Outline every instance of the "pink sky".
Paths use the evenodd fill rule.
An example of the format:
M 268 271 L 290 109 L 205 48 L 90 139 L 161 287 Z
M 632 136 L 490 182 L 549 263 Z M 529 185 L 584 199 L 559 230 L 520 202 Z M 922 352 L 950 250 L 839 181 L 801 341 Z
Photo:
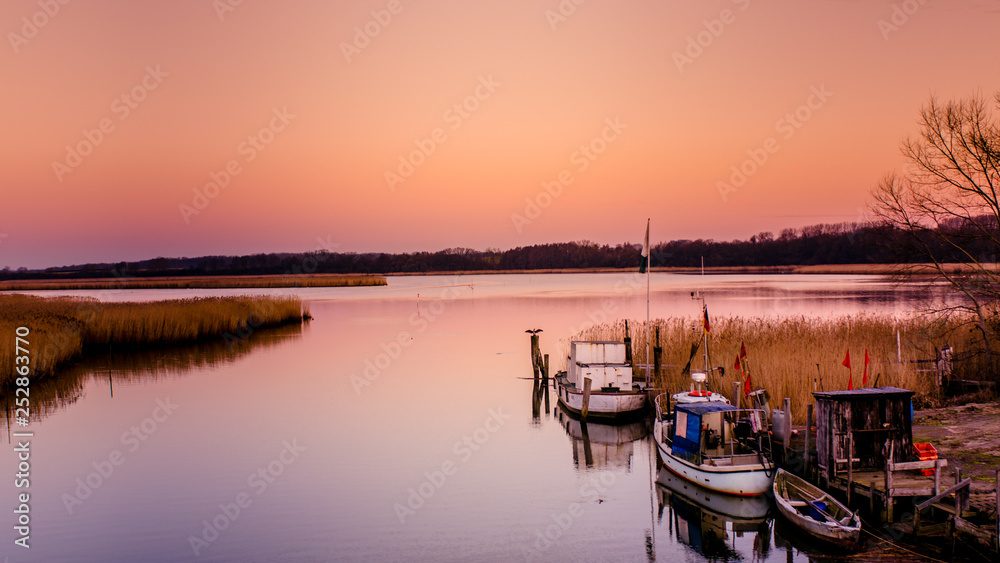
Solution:
M 0 137 L 0 267 L 37 267 L 170 256 L 316 250 L 319 238 L 338 251 L 403 251 L 498 247 L 587 239 L 602 243 L 641 242 L 646 217 L 652 217 L 652 239 L 706 238 L 729 239 L 816 223 L 858 220 L 880 175 L 900 166 L 899 141 L 914 130 L 919 107 L 933 94 L 943 99 L 1000 91 L 1000 0 L 797 0 L 547 1 L 488 2 L 412 0 L 262 2 L 246 0 L 220 15 L 218 1 L 103 1 L 11 0 L 0 3 L 0 19 L 6 42 L 0 50 L 4 136 Z M 229 184 L 211 198 L 194 195 L 229 166 Z M 741 186 L 723 196 L 734 165 L 752 172 Z M 416 165 L 399 171 L 401 157 Z M 67 145 L 87 155 L 67 155 Z

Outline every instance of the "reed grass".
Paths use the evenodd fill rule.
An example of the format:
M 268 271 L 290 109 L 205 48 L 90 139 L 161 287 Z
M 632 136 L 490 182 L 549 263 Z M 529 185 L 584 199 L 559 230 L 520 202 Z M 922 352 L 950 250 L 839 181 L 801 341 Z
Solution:
M 716 370 L 709 374 L 709 387 L 728 396 L 732 396 L 732 382 L 744 380 L 734 366 L 741 342 L 745 343 L 752 388 L 766 388 L 774 408 L 786 397 L 791 399 L 794 420 L 800 424 L 805 422 L 805 405 L 814 401 L 813 390 L 844 390 L 848 387 L 849 370 L 841 364 L 850 349 L 854 389 L 862 387 L 865 349 L 870 357 L 868 386 L 894 386 L 915 391 L 915 403 L 935 403 L 937 396 L 933 373 L 917 371 L 934 365 L 912 363 L 911 360 L 935 358 L 940 347 L 950 344 L 957 351 L 977 344 L 963 319 L 954 318 L 943 320 L 916 316 L 905 318 L 868 315 L 826 319 L 802 317 L 778 318 L 712 318 L 709 338 L 710 366 L 726 368 L 723 376 Z M 666 392 L 684 391 L 690 387 L 689 375 L 680 373 L 688 360 L 693 342 L 700 342 L 703 334 L 701 319 L 668 318 L 652 321 L 653 328 L 659 328 L 663 367 L 656 386 Z M 591 326 L 573 337 L 582 340 L 623 340 L 624 321 Z M 646 363 L 646 322 L 629 321 L 635 363 Z M 705 371 L 703 349 L 699 348 L 691 363 L 691 371 Z M 897 330 L 900 335 L 900 354 L 902 362 L 897 361 Z
M 50 298 L 13 294 L 0 294 L 0 366 L 14 366 L 16 327 L 27 326 L 31 372 L 35 377 L 52 375 L 58 367 L 92 349 L 106 352 L 112 347 L 136 348 L 225 338 L 240 340 L 258 328 L 303 321 L 302 300 L 293 296 L 248 296 L 200 298 L 141 303 L 102 303 L 92 298 L 64 297 Z M 10 386 L 15 376 L 13 369 L 4 369 L 0 374 L 0 386 Z
M 81 279 L 18 280 L 0 281 L 0 291 L 78 290 L 174 289 L 209 289 L 232 288 L 240 289 L 257 288 L 381 286 L 388 284 L 386 278 L 381 276 L 357 275 L 298 274 L 292 275 L 228 276 L 153 277 L 148 278 L 128 277 Z

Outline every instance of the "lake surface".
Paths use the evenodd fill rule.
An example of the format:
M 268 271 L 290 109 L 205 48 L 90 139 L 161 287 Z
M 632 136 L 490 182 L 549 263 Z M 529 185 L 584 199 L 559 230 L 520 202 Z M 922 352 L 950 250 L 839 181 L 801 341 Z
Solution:
M 590 324 L 620 318 L 645 319 L 645 277 L 629 274 L 565 274 L 391 277 L 388 287 L 261 290 L 252 293 L 301 295 L 315 319 L 301 327 L 259 331 L 234 348 L 219 342 L 190 347 L 96 357 L 70 369 L 59 382 L 32 384 L 33 411 L 42 417 L 31 422 L 31 550 L 13 546 L 16 458 L 17 437 L 0 458 L 4 499 L 2 556 L 17 561 L 697 561 L 707 560 L 806 561 L 814 551 L 772 520 L 766 504 L 707 499 L 655 469 L 655 451 L 644 423 L 613 427 L 590 423 L 586 431 L 551 402 L 534 410 L 527 328 L 542 328 L 542 351 L 552 356 L 554 372 L 572 334 Z M 944 288 L 899 286 L 868 276 L 696 276 L 655 274 L 652 278 L 652 316 L 699 316 L 701 304 L 689 292 L 703 290 L 711 315 L 777 316 L 802 315 L 910 314 L 929 295 L 944 299 Z M 136 301 L 246 293 L 243 289 L 58 292 L 110 301 Z

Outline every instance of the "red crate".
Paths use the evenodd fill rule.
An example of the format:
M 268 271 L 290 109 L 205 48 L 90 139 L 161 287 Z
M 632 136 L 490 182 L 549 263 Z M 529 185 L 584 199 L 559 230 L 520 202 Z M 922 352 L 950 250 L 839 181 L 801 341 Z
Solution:
M 921 461 L 934 460 L 938 460 L 938 452 L 930 443 L 914 443 L 913 446 L 916 457 Z M 928 476 L 933 475 L 935 470 L 932 468 L 922 470 L 923 475 Z

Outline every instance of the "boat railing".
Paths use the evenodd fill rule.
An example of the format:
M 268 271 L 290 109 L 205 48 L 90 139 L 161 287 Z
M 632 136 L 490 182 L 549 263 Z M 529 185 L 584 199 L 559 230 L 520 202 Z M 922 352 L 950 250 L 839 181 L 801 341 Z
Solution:
M 669 409 L 670 393 L 661 393 L 654 398 L 654 410 L 657 421 L 666 421 L 669 414 Z

